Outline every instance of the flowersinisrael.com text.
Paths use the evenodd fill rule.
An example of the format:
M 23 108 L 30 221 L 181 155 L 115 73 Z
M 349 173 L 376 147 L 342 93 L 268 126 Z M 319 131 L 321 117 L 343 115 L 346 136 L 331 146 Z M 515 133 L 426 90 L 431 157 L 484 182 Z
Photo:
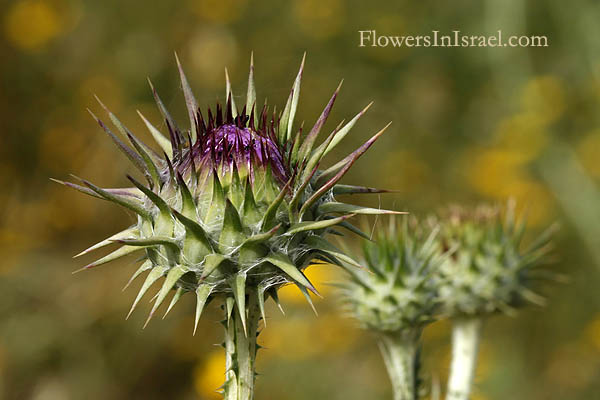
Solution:
M 549 47 L 547 36 L 541 35 L 503 35 L 503 31 L 499 30 L 493 35 L 470 35 L 464 34 L 459 30 L 454 30 L 447 34 L 434 30 L 430 34 L 420 35 L 378 35 L 375 30 L 360 30 L 359 33 L 359 47 L 471 47 Z

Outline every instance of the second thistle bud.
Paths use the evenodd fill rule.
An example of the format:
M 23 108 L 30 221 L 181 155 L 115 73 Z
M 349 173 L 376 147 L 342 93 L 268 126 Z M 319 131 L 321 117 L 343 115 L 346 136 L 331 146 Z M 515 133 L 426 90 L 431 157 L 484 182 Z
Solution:
M 534 269 L 543 261 L 550 248 L 551 229 L 545 232 L 527 246 L 522 245 L 525 229 L 525 220 L 516 218 L 513 203 L 509 203 L 506 208 L 494 206 L 482 206 L 472 209 L 461 208 L 457 206 L 448 208 L 443 214 L 444 222 L 440 236 L 441 245 L 453 254 L 445 260 L 440 269 L 441 285 L 440 298 L 444 306 L 444 311 L 450 316 L 480 316 L 498 312 L 510 313 L 516 308 L 527 302 L 538 304 L 544 303 L 544 299 L 532 291 L 531 286 Z
M 436 242 L 437 229 L 427 230 L 417 224 L 417 219 L 408 219 L 399 225 L 393 220 L 388 230 L 380 230 L 372 242 L 366 243 L 363 247 L 362 258 L 368 269 L 359 271 L 353 275 L 352 282 L 347 286 L 346 299 L 355 318 L 366 328 L 377 334 L 378 343 L 392 384 L 395 400 L 413 400 L 419 397 L 420 388 L 419 367 L 419 357 L 420 337 L 423 327 L 434 320 L 438 307 L 438 283 L 435 273 L 442 261 L 443 257 Z
M 387 230 L 380 230 L 372 242 L 365 243 L 363 247 L 363 258 L 368 270 L 355 273 L 348 290 L 347 300 L 351 307 L 353 315 L 368 329 L 384 332 L 418 329 L 432 321 L 438 305 L 438 285 L 434 274 L 442 261 L 442 256 L 436 244 L 437 228 L 428 230 L 418 226 L 415 218 L 400 224 L 392 222 Z

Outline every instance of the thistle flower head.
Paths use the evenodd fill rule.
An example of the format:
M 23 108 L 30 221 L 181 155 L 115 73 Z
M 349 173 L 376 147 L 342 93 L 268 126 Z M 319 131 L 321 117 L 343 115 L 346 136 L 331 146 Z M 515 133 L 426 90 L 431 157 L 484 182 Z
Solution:
M 387 231 L 380 229 L 373 242 L 368 242 L 363 245 L 363 260 L 369 270 L 361 270 L 352 274 L 353 278 L 346 291 L 346 298 L 352 313 L 366 328 L 381 332 L 418 331 L 425 325 L 433 321 L 438 305 L 436 271 L 442 261 L 443 256 L 435 242 L 437 228 L 430 229 L 423 226 L 419 226 L 415 218 L 408 218 L 399 226 L 394 220 Z
M 450 207 L 442 213 L 442 231 L 440 237 L 440 246 L 450 250 L 451 256 L 447 258 L 440 269 L 440 277 L 441 281 L 440 298 L 446 313 L 451 316 L 460 316 L 483 315 L 500 311 L 508 313 L 527 302 L 543 304 L 544 299 L 531 290 L 531 285 L 537 268 L 545 259 L 550 249 L 550 240 L 553 228 L 547 230 L 528 245 L 523 246 L 523 238 L 526 232 L 525 218 L 516 218 L 514 202 L 509 202 L 506 207 L 482 205 L 473 209 L 469 209 L 457 206 Z
M 279 114 L 266 105 L 257 111 L 253 61 L 250 67 L 246 105 L 238 112 L 227 76 L 226 105 L 201 113 L 180 64 L 177 60 L 190 122 L 189 129 L 181 129 L 166 109 L 156 91 L 152 90 L 166 129 L 166 135 L 139 114 L 162 151 L 158 152 L 141 141 L 100 102 L 119 134 L 115 134 L 99 118 L 93 116 L 120 150 L 132 161 L 144 178 L 144 183 L 130 176 L 131 187 L 119 189 L 103 189 L 85 180 L 80 184 L 57 181 L 82 192 L 123 206 L 137 216 L 132 226 L 85 250 L 82 254 L 116 242 L 123 246 L 82 269 L 92 268 L 134 252 L 140 252 L 143 262 L 131 279 L 148 272 L 131 311 L 154 283 L 164 278 L 155 300 L 148 321 L 170 292 L 174 293 L 167 311 L 187 292 L 194 292 L 197 298 L 196 325 L 205 303 L 217 297 L 223 298 L 229 316 L 236 307 L 242 321 L 246 318 L 246 303 L 248 296 L 255 296 L 264 316 L 264 302 L 267 295 L 277 300 L 277 289 L 288 283 L 296 284 L 310 301 L 308 291 L 317 292 L 302 271 L 312 260 L 318 259 L 346 266 L 337 259 L 342 253 L 324 239 L 333 227 L 358 231 L 346 220 L 356 214 L 382 214 L 388 211 L 355 206 L 337 201 L 335 195 L 381 192 L 373 188 L 342 185 L 338 182 L 353 164 L 383 133 L 384 128 L 351 154 L 330 168 L 320 169 L 321 161 L 343 138 L 366 111 L 368 106 L 347 123 L 338 125 L 321 144 L 317 145 L 317 138 L 329 115 L 339 91 L 339 86 L 309 133 L 304 135 L 301 127 L 295 132 L 294 123 L 304 65 L 303 61 L 285 106 Z

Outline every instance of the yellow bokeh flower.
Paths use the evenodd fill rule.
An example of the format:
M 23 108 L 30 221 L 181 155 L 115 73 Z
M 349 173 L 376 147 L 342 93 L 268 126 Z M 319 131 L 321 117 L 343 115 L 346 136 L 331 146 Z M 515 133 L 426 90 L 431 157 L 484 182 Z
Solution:
M 464 157 L 464 163 L 468 181 L 472 187 L 480 193 L 489 197 L 498 198 L 506 197 L 511 195 L 510 191 L 506 189 L 511 183 L 524 179 L 527 175 L 523 168 L 528 159 L 518 152 L 495 148 L 488 149 L 476 147 L 468 150 Z
M 337 314 L 326 314 L 321 316 L 316 323 L 315 328 L 316 332 L 314 332 L 319 338 L 319 353 L 328 354 L 340 353 L 350 348 L 358 339 L 361 333 L 357 326 L 355 326 L 354 322 L 348 318 L 344 318 Z
M 528 170 L 529 154 L 518 151 L 495 148 L 486 149 L 474 148 L 469 151 L 465 157 L 464 162 L 468 182 L 476 191 L 485 196 L 500 201 L 505 201 L 510 198 L 515 199 L 520 206 L 524 208 L 527 213 L 527 223 L 531 226 L 538 226 L 547 223 L 552 217 L 554 211 L 555 203 L 552 193 L 542 184 L 534 180 Z
M 323 296 L 326 296 L 331 290 L 331 286 L 327 285 L 327 283 L 335 281 L 337 276 L 337 271 L 330 265 L 311 265 L 304 271 L 306 276 Z M 306 303 L 306 299 L 300 290 L 294 285 L 287 285 L 279 290 L 278 293 L 282 303 L 288 302 L 301 305 Z M 314 302 L 322 300 L 316 296 L 311 296 Z
M 223 397 L 216 391 L 223 383 L 225 379 L 223 372 L 225 369 L 225 352 L 220 350 L 215 350 L 209 354 L 203 363 L 196 366 L 194 373 L 194 386 L 197 393 L 204 399 L 219 399 Z
M 5 34 L 8 41 L 16 47 L 25 51 L 33 51 L 40 48 L 59 35 L 64 30 L 64 23 L 58 11 L 49 2 L 40 0 L 22 0 L 13 4 L 7 13 L 5 18 L 4 25 Z

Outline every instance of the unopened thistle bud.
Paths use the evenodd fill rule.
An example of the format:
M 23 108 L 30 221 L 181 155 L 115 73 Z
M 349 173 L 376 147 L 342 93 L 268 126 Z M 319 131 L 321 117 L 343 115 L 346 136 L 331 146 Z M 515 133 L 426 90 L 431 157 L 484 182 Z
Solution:
M 452 319 L 452 360 L 446 400 L 465 400 L 469 398 L 475 371 L 483 318 L 496 313 L 514 314 L 515 309 L 529 303 L 544 305 L 545 299 L 533 291 L 532 284 L 551 247 L 550 240 L 554 227 L 547 230 L 526 246 L 522 242 L 527 229 L 524 218 L 516 219 L 514 202 L 509 202 L 506 208 L 483 205 L 471 210 L 454 205 L 441 214 L 442 232 L 440 236 L 440 246 L 449 250 L 450 254 L 439 270 L 440 288 L 440 298 L 445 314 Z
M 482 205 L 471 210 L 457 206 L 450 207 L 441 214 L 442 230 L 439 239 L 442 247 L 450 250 L 451 256 L 446 259 L 440 270 L 441 287 L 440 296 L 446 314 L 451 317 L 466 316 L 482 316 L 498 312 L 513 313 L 514 309 L 527 303 L 544 304 L 544 298 L 533 292 L 532 285 L 539 267 L 544 261 L 551 247 L 550 240 L 553 228 L 547 230 L 528 245 L 523 244 L 526 227 L 524 218 L 518 219 L 515 215 L 515 203 L 511 202 L 505 207 Z
M 345 289 L 345 297 L 352 315 L 367 329 L 376 333 L 381 351 L 393 386 L 395 400 L 415 400 L 419 395 L 419 352 L 421 331 L 426 325 L 434 321 L 439 308 L 437 271 L 444 257 L 436 243 L 437 227 L 431 228 L 419 224 L 416 218 L 409 218 L 400 226 L 393 220 L 388 230 L 380 229 L 372 241 L 363 245 L 362 259 L 367 269 L 352 273 L 353 278 Z

